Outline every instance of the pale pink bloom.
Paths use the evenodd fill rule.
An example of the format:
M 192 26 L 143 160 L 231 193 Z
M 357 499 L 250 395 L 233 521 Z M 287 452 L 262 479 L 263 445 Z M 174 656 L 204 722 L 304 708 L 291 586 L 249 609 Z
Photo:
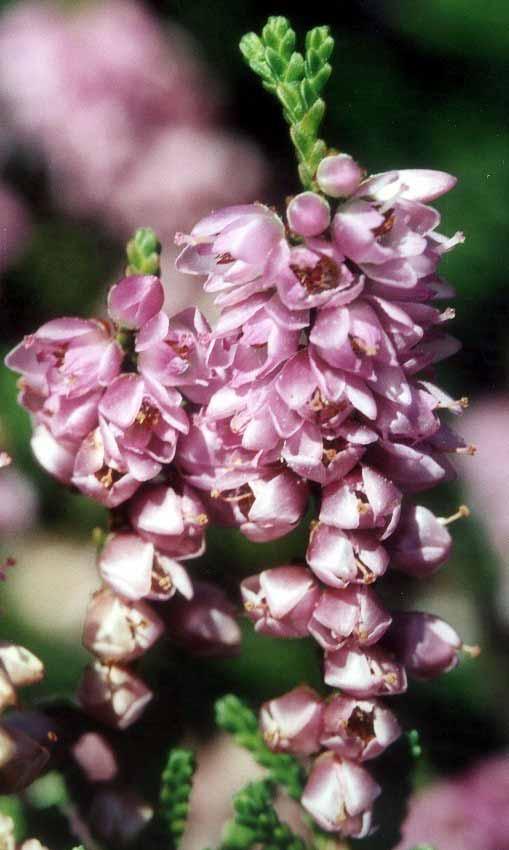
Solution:
M 385 549 L 380 545 L 377 535 L 369 532 L 346 532 L 334 526 L 316 522 L 311 530 L 306 557 L 307 562 L 317 577 L 326 584 L 335 588 L 345 588 L 350 582 L 369 584 L 384 574 L 390 559 Z
M 63 443 L 56 440 L 48 429 L 43 425 L 35 426 L 30 442 L 33 453 L 39 464 L 51 475 L 64 484 L 69 484 L 72 478 L 75 459 L 79 446 L 72 443 Z
M 330 651 L 338 649 L 348 643 L 356 643 L 363 647 L 377 643 L 390 626 L 391 618 L 372 590 L 362 585 L 352 585 L 342 590 L 329 588 L 323 590 L 309 622 L 308 627 L 310 633 L 324 649 Z
M 401 735 L 401 729 L 395 716 L 383 703 L 373 700 L 358 700 L 342 695 L 335 695 L 325 705 L 323 715 L 323 727 L 320 741 L 321 745 L 343 757 L 357 761 L 364 761 L 378 756 Z
M 76 455 L 71 481 L 73 485 L 90 498 L 110 508 L 115 507 L 130 498 L 140 486 L 141 481 L 131 473 L 106 422 L 102 420 L 100 426 L 90 433 L 82 442 Z
M 393 622 L 383 642 L 391 649 L 410 675 L 424 679 L 432 678 L 454 668 L 459 662 L 459 651 L 462 647 L 461 640 L 453 628 L 442 619 L 430 614 L 419 612 L 398 612 L 393 615 Z
M 164 298 L 164 291 L 160 280 L 154 276 L 131 275 L 122 279 L 109 290 L 108 299 L 108 314 L 115 323 L 124 328 L 139 330 L 162 309 Z
M 439 781 L 412 796 L 409 811 L 402 827 L 402 839 L 395 850 L 412 850 L 416 844 L 428 843 L 444 850 L 509 850 L 509 758 L 507 754 L 500 754 L 483 760 L 454 778 Z
M 408 686 L 404 667 L 395 661 L 391 655 L 381 649 L 372 647 L 365 649 L 347 646 L 338 650 L 326 653 L 325 660 L 325 681 L 328 685 L 341 689 L 345 694 L 362 699 L 376 696 L 398 694 L 404 692 Z
M 391 561 L 392 565 L 410 575 L 420 578 L 424 578 L 432 574 L 448 559 L 452 546 L 452 539 L 447 529 L 431 511 L 423 506 L 407 506 L 404 510 L 399 524 L 395 533 L 390 540 Z
M 260 711 L 260 727 L 266 743 L 273 752 L 288 752 L 293 754 L 306 756 L 316 752 L 320 749 L 320 738 L 322 730 L 323 701 L 314 690 L 303 684 L 280 697 L 271 700 L 263 704 Z
M 108 663 L 129 662 L 141 656 L 160 638 L 164 631 L 163 622 L 148 605 L 140 601 L 124 601 L 107 588 L 103 588 L 92 597 L 86 612 L 83 634 L 83 645 L 102 661 Z
M 290 470 L 277 473 L 267 473 L 238 488 L 221 492 L 217 491 L 213 492 L 213 502 L 214 518 L 221 524 L 235 526 L 250 540 L 257 542 L 264 542 L 280 538 L 295 529 L 305 513 L 308 497 L 308 490 L 304 480 L 297 478 Z
M 324 488 L 319 518 L 320 522 L 345 530 L 355 530 L 376 529 L 382 540 L 390 536 L 398 523 L 401 507 L 401 493 L 390 480 L 382 476 L 374 468 L 361 464 L 359 468 L 350 473 L 341 481 L 333 482 Z
M 316 177 L 317 182 L 320 188 L 326 195 L 336 198 L 347 197 L 353 194 L 358 187 L 363 177 L 364 172 L 361 168 L 353 159 L 350 155 L 343 153 L 326 156 L 322 159 L 318 167 Z
M 181 596 L 174 597 L 165 609 L 166 631 L 171 640 L 184 648 L 193 655 L 204 657 L 223 657 L 236 654 L 240 649 L 242 635 L 237 620 L 237 610 L 223 590 L 210 582 L 196 580 L 193 584 L 194 593 L 192 599 L 186 599 Z
M 85 712 L 99 721 L 115 728 L 123 730 L 136 721 L 143 712 L 153 695 L 149 688 L 127 668 L 117 665 L 108 665 L 97 661 L 92 665 L 86 668 L 77 693 L 78 701 Z
M 368 835 L 371 829 L 372 804 L 382 791 L 366 770 L 353 762 L 340 758 L 331 751 L 319 757 L 314 764 L 301 800 L 303 806 L 320 826 L 327 831 L 340 833 L 345 836 L 360 838 Z
M 110 535 L 100 553 L 98 561 L 101 576 L 116 593 L 130 601 L 145 598 L 160 600 L 170 599 L 177 591 L 189 599 L 193 594 L 192 584 L 184 567 L 176 561 L 158 552 L 153 543 L 145 540 L 132 532 L 120 532 Z
M 247 615 L 255 624 L 256 631 L 276 637 L 295 638 L 307 636 L 309 621 L 320 595 L 320 590 L 310 571 L 306 567 L 290 566 L 277 567 L 245 579 L 241 584 L 242 597 Z
M 193 274 L 207 274 L 208 278 L 204 288 L 209 292 L 219 292 L 218 303 L 234 304 L 244 300 L 252 294 L 271 287 L 271 281 L 265 278 L 264 274 L 272 253 L 284 237 L 284 225 L 277 215 L 261 204 L 231 206 L 211 214 L 196 224 L 189 236 L 179 235 L 179 243 L 185 245 L 177 261 L 177 270 Z
M 185 559 L 197 557 L 204 553 L 205 545 L 204 533 L 208 520 L 202 503 L 193 489 L 184 483 L 179 492 L 172 487 L 162 484 L 144 486 L 129 505 L 129 514 L 134 530 L 145 540 L 152 543 L 164 554 L 177 559 Z
M 84 732 L 71 747 L 72 755 L 89 782 L 108 782 L 115 778 L 118 772 L 117 760 L 114 752 L 104 736 L 96 732 Z
M 307 191 L 299 194 L 291 199 L 287 206 L 287 220 L 290 228 L 299 235 L 305 237 L 310 237 L 317 236 L 327 229 L 330 222 L 330 208 L 328 202 L 321 196 L 311 191 Z

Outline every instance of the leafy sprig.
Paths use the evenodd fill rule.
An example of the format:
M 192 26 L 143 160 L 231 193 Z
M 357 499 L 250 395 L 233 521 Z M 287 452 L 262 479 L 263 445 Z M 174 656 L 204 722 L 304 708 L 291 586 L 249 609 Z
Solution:
M 260 845 L 269 850 L 307 850 L 307 845 L 304 840 L 295 834 L 286 823 L 281 822 L 272 802 L 276 792 L 276 785 L 269 780 L 263 780 L 248 785 L 235 796 L 233 802 L 235 818 L 226 825 L 220 850 L 248 850 L 252 847 Z
M 133 237 L 127 244 L 126 252 L 128 264 L 126 268 L 126 275 L 160 275 L 160 263 L 161 245 L 153 230 L 149 228 L 140 228 L 135 233 Z
M 270 17 L 259 36 L 252 32 L 245 35 L 240 41 L 240 50 L 251 69 L 260 77 L 265 88 L 276 96 L 282 105 L 284 116 L 290 127 L 290 135 L 297 153 L 300 180 L 306 189 L 316 188 L 314 180 L 317 168 L 321 160 L 327 153 L 327 144 L 317 135 L 326 109 L 321 93 L 331 73 L 332 68 L 328 61 L 333 51 L 334 43 L 327 26 L 319 26 L 307 32 L 305 43 L 305 54 L 295 51 L 296 36 L 286 17 Z
M 171 839 L 171 846 L 177 848 L 185 829 L 189 808 L 189 798 L 191 793 L 193 778 L 196 767 L 195 757 L 192 751 L 180 748 L 176 748 L 170 751 L 166 765 L 161 778 L 160 803 L 159 817 Z

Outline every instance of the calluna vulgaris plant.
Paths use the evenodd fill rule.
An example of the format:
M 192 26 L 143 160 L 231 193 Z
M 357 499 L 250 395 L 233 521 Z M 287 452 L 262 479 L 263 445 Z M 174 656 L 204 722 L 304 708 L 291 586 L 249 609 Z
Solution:
M 119 776 L 120 768 L 104 727 L 125 730 L 139 719 L 154 695 L 136 671 L 136 661 L 164 635 L 193 654 L 210 657 L 238 651 L 241 637 L 234 604 L 218 581 L 203 581 L 190 563 L 204 552 L 207 525 L 236 527 L 254 544 L 282 537 L 312 516 L 307 547 L 300 564 L 285 564 L 249 577 L 240 584 L 244 610 L 258 632 L 279 638 L 313 638 L 323 655 L 323 688 L 318 692 L 304 684 L 263 704 L 259 719 L 233 695 L 217 702 L 217 721 L 268 770 L 268 778 L 247 787 L 234 799 L 234 819 L 225 826 L 221 848 L 345 848 L 348 837 L 363 838 L 373 830 L 372 806 L 382 790 L 368 767 L 403 731 L 387 700 L 407 690 L 407 675 L 428 679 L 453 668 L 466 648 L 452 627 L 429 613 L 387 610 L 373 587 L 392 568 L 422 579 L 436 572 L 452 549 L 447 523 L 469 512 L 464 507 L 445 520 L 418 503 L 420 493 L 454 477 L 449 455 L 473 451 L 440 419 L 443 411 L 459 415 L 467 400 L 454 400 L 433 382 L 433 366 L 459 349 L 445 328 L 455 311 L 438 306 L 454 292 L 437 272 L 442 256 L 464 240 L 461 233 L 448 237 L 439 232 L 440 214 L 429 204 L 455 186 L 455 177 L 433 170 L 395 170 L 369 176 L 351 156 L 328 147 L 317 135 L 325 108 L 320 93 L 329 75 L 333 40 L 324 26 L 307 33 L 304 55 L 295 51 L 295 35 L 284 18 L 270 18 L 260 37 L 249 33 L 240 45 L 247 62 L 281 103 L 295 149 L 304 190 L 288 201 L 284 218 L 261 202 L 213 211 L 187 234 L 177 233 L 178 271 L 207 276 L 204 287 L 220 309 L 214 328 L 194 307 L 170 317 L 163 310 L 163 290 L 158 275 L 159 245 L 150 230 L 140 230 L 129 245 L 127 275 L 109 290 L 107 319 L 62 318 L 51 321 L 23 340 L 7 357 L 7 365 L 20 374 L 20 402 L 33 416 L 32 450 L 47 472 L 109 508 L 109 533 L 99 534 L 98 566 L 103 585 L 89 603 L 83 641 L 94 657 L 76 693 L 80 710 L 17 717 L 15 726 L 6 726 L 14 755 L 3 755 L 2 780 L 23 788 L 44 765 L 44 758 L 27 769 L 23 747 L 58 727 L 81 778 L 90 785 Z M 175 846 L 184 830 L 194 767 L 190 751 L 176 749 L 170 756 L 162 783 L 159 827 Z M 140 803 L 116 785 L 106 800 L 126 836 L 136 833 L 146 818 Z M 300 803 L 308 838 L 300 838 L 280 821 L 273 802 L 278 785 Z M 9 703 L 9 685 L 20 684 L 18 649 L 0 649 Z M 36 662 L 27 654 L 22 661 L 33 679 Z

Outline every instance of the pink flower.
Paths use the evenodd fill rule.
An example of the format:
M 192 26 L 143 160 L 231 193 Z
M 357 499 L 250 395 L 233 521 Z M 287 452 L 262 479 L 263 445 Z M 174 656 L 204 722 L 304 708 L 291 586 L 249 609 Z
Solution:
M 379 701 L 358 700 L 341 695 L 335 695 L 325 706 L 323 716 L 323 726 L 320 741 L 321 745 L 343 757 L 351 760 L 362 761 L 375 758 L 401 735 L 401 729 L 395 715 Z
M 245 610 L 248 616 L 255 624 L 256 631 L 276 637 L 295 638 L 307 636 L 309 620 L 318 601 L 320 592 L 311 572 L 304 567 L 284 566 L 268 570 L 244 580 L 241 584 L 241 591 Z
M 462 646 L 461 640 L 452 627 L 440 618 L 427 613 L 415 612 L 400 612 L 393 615 L 393 623 L 386 637 L 385 642 L 411 675 L 424 679 L 432 678 L 452 669 L 458 664 L 459 658 L 458 653 Z
M 167 628 L 168 635 L 173 642 L 187 650 L 190 654 L 201 657 L 224 657 L 237 654 L 240 649 L 241 639 L 241 631 L 237 621 L 237 611 L 222 589 L 207 581 L 197 581 L 193 583 L 194 593 L 192 599 L 186 599 L 181 596 L 173 598 L 166 608 Z
M 291 199 L 287 207 L 287 218 L 290 228 L 296 233 L 304 237 L 312 237 L 321 234 L 328 226 L 330 222 L 330 208 L 328 203 L 322 196 L 310 191 L 303 192 Z
M 184 483 L 180 493 L 168 485 L 158 484 L 144 487 L 130 503 L 129 514 L 133 527 L 142 539 L 152 543 L 164 554 L 176 559 L 185 559 L 199 557 L 205 549 L 204 530 L 208 520 L 202 504 L 194 490 Z
M 102 661 L 108 663 L 129 662 L 141 656 L 157 641 L 164 631 L 163 623 L 149 606 L 139 601 L 128 602 L 115 595 L 109 589 L 105 588 L 95 593 L 89 604 L 86 615 L 83 636 L 83 645 Z
M 417 577 L 426 577 L 434 573 L 447 559 L 451 551 L 452 541 L 450 534 L 442 523 L 426 507 L 419 506 L 407 506 L 403 513 L 399 524 L 395 533 L 390 540 L 390 548 L 393 565 L 404 572 Z
M 271 258 L 269 270 L 270 276 L 276 284 L 281 301 L 291 310 L 300 310 L 328 305 L 339 305 L 351 303 L 362 292 L 364 285 L 363 275 L 354 275 L 344 262 L 345 258 L 335 245 L 322 238 L 314 238 L 301 245 L 292 248 L 285 242 L 281 242 L 274 252 Z M 287 216 L 291 217 L 291 204 Z M 301 196 L 291 202 L 295 204 Z
M 114 779 L 118 772 L 117 760 L 114 752 L 104 736 L 94 732 L 85 732 L 74 743 L 71 750 L 73 757 L 85 775 L 88 781 L 92 783 L 103 782 L 108 782 Z
M 316 522 L 311 530 L 306 557 L 307 562 L 317 577 L 326 584 L 335 588 L 345 588 L 350 582 L 369 584 L 385 573 L 390 558 L 384 548 L 379 544 L 377 536 L 368 532 L 346 532 L 334 526 Z
M 383 695 L 399 694 L 405 691 L 407 687 L 407 681 L 404 667 L 400 664 L 393 660 L 392 656 L 378 648 L 363 649 L 347 646 L 335 651 L 326 653 L 325 660 L 325 682 L 333 687 L 340 688 L 345 694 L 362 699 Z
M 119 463 L 124 465 L 129 474 L 138 481 L 148 481 L 160 472 L 163 465 L 171 462 L 175 454 L 178 433 L 186 433 L 188 429 L 187 415 L 180 405 L 182 400 L 179 392 L 172 388 L 166 388 L 152 379 L 128 372 L 115 378 L 104 393 L 99 404 L 99 412 L 107 428 L 110 444 L 114 446 L 113 453 L 118 455 Z
M 84 711 L 100 722 L 121 730 L 125 729 L 138 719 L 152 697 L 152 693 L 143 682 L 126 668 L 118 665 L 109 665 L 96 661 L 93 665 L 86 668 L 77 693 L 78 700 Z
M 195 225 L 189 236 L 179 235 L 179 242 L 185 246 L 177 261 L 177 270 L 195 274 L 207 274 L 206 291 L 219 292 L 218 303 L 234 304 L 244 300 L 252 294 L 271 287 L 271 281 L 264 278 L 264 273 L 272 253 L 284 236 L 283 224 L 277 215 L 261 204 L 228 207 L 211 214 Z
M 322 730 L 322 719 L 323 709 L 322 700 L 315 691 L 304 685 L 296 688 L 280 697 L 263 704 L 260 711 L 260 727 L 266 743 L 273 752 L 289 752 L 293 754 L 306 756 L 316 752 L 320 749 L 320 738 Z
M 391 618 L 373 592 L 364 586 L 353 585 L 342 590 L 327 588 L 323 590 L 309 622 L 308 627 L 310 633 L 325 650 L 332 651 L 340 648 L 347 643 L 356 643 L 363 647 L 377 643 L 390 626 Z
M 323 158 L 318 166 L 316 178 L 320 189 L 327 195 L 334 198 L 347 197 L 353 194 L 359 186 L 363 176 L 363 171 L 350 155 L 342 153 L 342 154 L 331 155 Z
M 91 432 L 83 441 L 76 455 L 71 481 L 73 485 L 90 498 L 110 508 L 116 507 L 131 497 L 139 487 L 141 482 L 131 474 L 104 419 L 100 427 Z
M 160 280 L 154 276 L 145 276 L 131 275 L 121 280 L 110 289 L 108 296 L 108 312 L 113 321 L 120 327 L 139 330 L 162 309 L 164 298 L 164 291 Z
M 16 644 L 5 641 L 0 641 L 0 668 L 14 688 L 18 688 L 40 682 L 44 675 L 44 667 L 42 663 L 35 655 L 25 648 Z
M 509 847 L 507 838 L 509 831 L 509 811 L 507 805 L 509 794 L 509 758 L 505 753 L 482 760 L 455 778 L 438 781 L 412 797 L 408 814 L 402 828 L 402 839 L 395 850 L 410 850 L 418 843 L 426 842 L 445 850 L 503 850 Z
M 128 532 L 121 532 L 110 535 L 101 551 L 98 562 L 101 575 L 104 580 L 118 595 L 130 600 L 136 600 L 144 598 L 159 600 L 169 600 L 178 590 L 187 600 L 193 596 L 192 584 L 184 567 L 176 561 L 158 552 L 153 543 L 143 539 L 136 534 Z
M 361 838 L 369 834 L 371 827 L 371 808 L 381 790 L 365 769 L 352 762 L 338 758 L 333 752 L 322 754 L 316 761 L 310 775 L 301 800 L 303 806 L 323 829 L 330 832 L 338 832 L 345 836 Z
M 321 522 L 345 530 L 354 530 L 377 529 L 381 539 L 388 537 L 392 532 L 397 524 L 400 514 L 401 494 L 391 481 L 382 476 L 373 468 L 362 464 L 342 480 L 333 483 L 324 488 L 319 518 Z

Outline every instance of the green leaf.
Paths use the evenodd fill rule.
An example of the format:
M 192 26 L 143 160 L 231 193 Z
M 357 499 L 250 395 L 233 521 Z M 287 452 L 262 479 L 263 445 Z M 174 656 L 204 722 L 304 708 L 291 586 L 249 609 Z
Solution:
M 192 751 L 179 748 L 175 748 L 169 752 L 167 763 L 161 778 L 160 801 L 159 817 L 171 838 L 171 846 L 177 848 L 185 829 L 189 807 L 189 799 L 192 788 L 192 782 L 196 766 L 195 757 Z

